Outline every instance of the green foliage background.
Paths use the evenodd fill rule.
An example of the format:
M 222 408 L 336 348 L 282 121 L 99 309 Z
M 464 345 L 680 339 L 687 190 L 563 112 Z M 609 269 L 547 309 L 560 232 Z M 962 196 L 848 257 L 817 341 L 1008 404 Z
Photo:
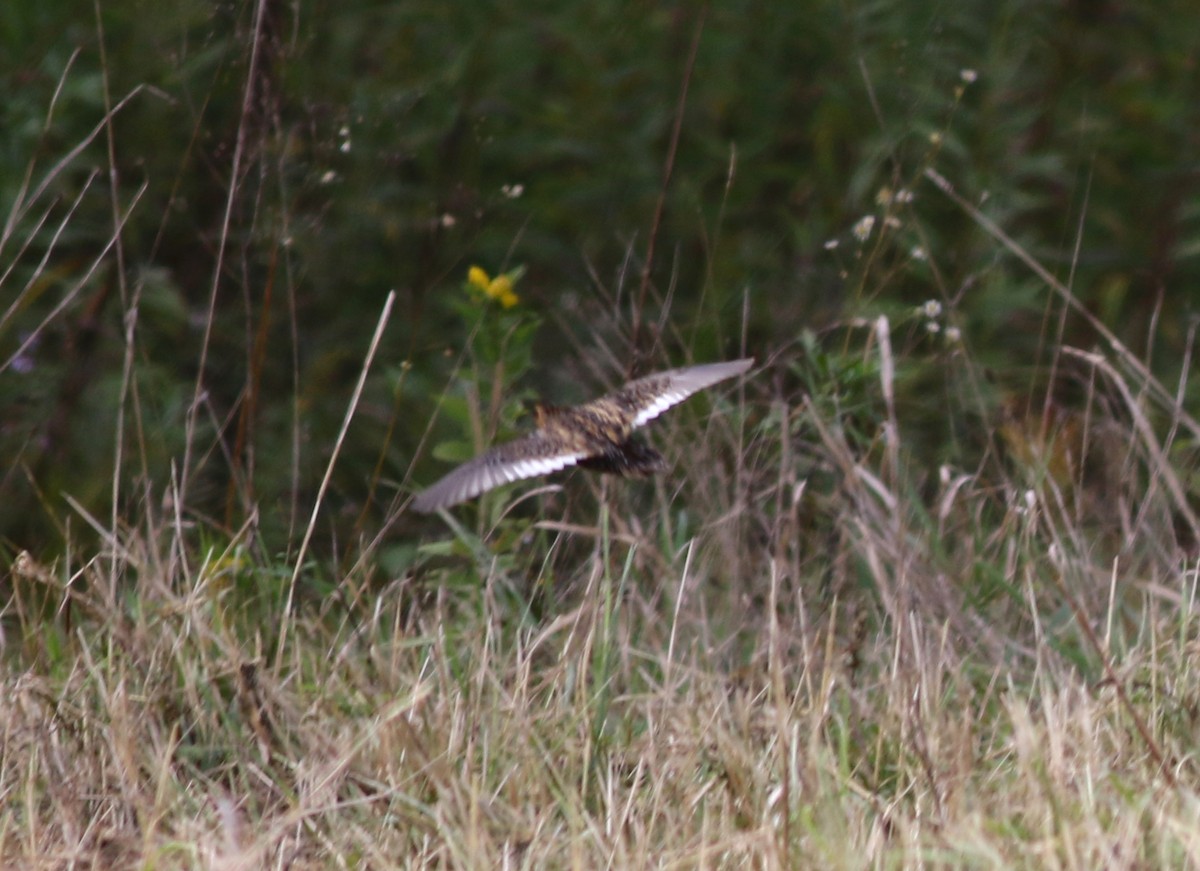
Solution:
M 968 2 L 930 5 L 865 2 L 588 3 L 169 2 L 13 3 L 3 15 L 4 138 L 0 190 L 7 218 L 0 249 L 0 448 L 5 459 L 0 534 L 9 549 L 55 547 L 70 539 L 63 494 L 105 517 L 117 466 L 122 517 L 169 510 L 173 474 L 194 517 L 233 531 L 258 507 L 269 550 L 287 549 L 311 506 L 386 291 L 397 289 L 398 306 L 335 477 L 329 539 L 381 524 L 408 475 L 425 482 L 444 468 L 418 447 L 444 394 L 462 399 L 459 361 L 508 367 L 485 387 L 534 387 L 562 401 L 592 392 L 577 382 L 604 350 L 638 367 L 735 356 L 744 330 L 750 353 L 785 364 L 804 332 L 886 312 L 899 321 L 925 300 L 937 298 L 980 360 L 1028 387 L 1056 337 L 1048 290 L 921 175 L 931 167 L 1059 277 L 1169 384 L 1184 364 L 1195 309 L 1200 233 L 1197 157 L 1200 133 L 1200 18 L 1193 2 Z M 532 336 L 500 360 L 477 344 L 502 317 L 466 297 L 462 283 L 472 263 L 496 273 L 524 265 L 514 322 Z M 688 87 L 646 301 L 637 292 L 684 82 Z M 935 446 L 948 438 L 935 422 L 950 373 L 934 368 L 914 376 L 907 402 L 927 404 Z M 448 404 L 431 441 L 462 437 L 466 414 Z M 198 376 L 202 387 L 188 466 L 181 466 Z M 1096 337 L 1072 318 L 1062 339 L 1087 348 Z M 865 215 L 878 217 L 871 237 L 859 244 L 850 230 Z M 660 321 L 668 328 L 633 335 L 631 323 Z M 115 213 L 125 222 L 113 246 Z

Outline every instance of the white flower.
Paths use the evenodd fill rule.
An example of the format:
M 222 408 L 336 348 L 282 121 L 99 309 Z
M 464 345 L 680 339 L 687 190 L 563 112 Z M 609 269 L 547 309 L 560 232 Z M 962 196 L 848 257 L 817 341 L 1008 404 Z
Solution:
M 944 334 L 947 342 L 954 343 L 961 341 L 961 330 L 955 326 L 948 326 Z
M 840 242 L 836 239 L 830 239 L 824 243 L 824 249 L 830 251 L 835 250 L 838 246 Z
M 965 68 L 960 71 L 960 78 L 964 83 L 969 84 L 974 83 L 977 79 L 978 75 L 976 70 L 968 68 Z
M 524 191 L 524 185 L 519 183 L 517 184 L 506 184 L 501 187 L 501 191 L 502 195 L 509 199 L 515 199 L 521 197 Z
M 929 299 L 920 308 L 921 313 L 926 317 L 931 319 L 935 319 L 939 317 L 943 311 L 941 302 L 935 299 Z
M 866 215 L 859 220 L 854 226 L 852 231 L 855 238 L 862 242 L 866 241 L 873 229 L 876 220 L 873 215 Z
M 923 247 L 918 245 L 913 247 L 910 252 L 912 259 L 919 261 L 925 261 L 928 259 L 928 255 L 926 251 Z

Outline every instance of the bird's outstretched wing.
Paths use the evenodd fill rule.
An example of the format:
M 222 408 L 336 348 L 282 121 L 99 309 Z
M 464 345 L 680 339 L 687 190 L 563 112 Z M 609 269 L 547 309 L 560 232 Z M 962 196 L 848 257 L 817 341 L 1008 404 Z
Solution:
M 574 465 L 587 456 L 587 452 L 570 448 L 540 429 L 528 435 L 495 447 L 455 469 L 416 496 L 410 505 L 414 511 L 428 513 L 462 502 L 501 485 L 553 472 Z
M 741 374 L 750 369 L 754 362 L 753 357 L 734 361 L 701 365 L 660 372 L 635 380 L 611 395 L 611 399 L 631 412 L 633 429 L 641 426 L 698 391 L 724 380 Z
M 539 428 L 527 436 L 496 447 L 457 468 L 415 497 L 410 506 L 416 511 L 426 513 L 457 504 L 503 484 L 550 473 L 582 463 L 596 470 L 644 474 L 659 469 L 663 459 L 652 449 L 636 445 L 628 439 L 629 430 L 637 428 L 702 389 L 747 371 L 754 363 L 753 358 L 664 371 L 638 379 L 606 397 L 574 409 L 545 408 L 539 414 Z

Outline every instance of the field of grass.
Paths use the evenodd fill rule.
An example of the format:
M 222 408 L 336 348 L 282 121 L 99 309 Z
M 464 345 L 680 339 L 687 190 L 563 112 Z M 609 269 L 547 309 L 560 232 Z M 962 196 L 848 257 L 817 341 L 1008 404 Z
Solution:
M 20 0 L 5 15 L 7 151 L 0 153 L 0 567 L 0 868 L 1200 868 L 1199 428 L 1192 380 L 1200 212 L 1191 204 L 1197 112 L 1191 5 L 963 4 L 927 13 L 882 2 L 631 7 L 616 0 L 516 17 L 503 5 L 349 3 L 328 16 L 309 5 L 97 2 L 86 16 Z M 522 430 L 530 398 L 572 403 L 654 370 L 751 356 L 756 367 L 674 408 L 648 428 L 668 470 L 644 481 L 571 473 L 503 488 L 431 517 L 407 510 L 413 493 L 488 444 Z
M 178 514 L 105 531 L 102 548 L 44 565 L 25 553 L 14 562 L 3 683 L 0 853 L 9 867 L 1063 867 L 1180 867 L 1200 863 L 1195 745 L 1200 696 L 1196 667 L 1196 559 L 1175 543 L 1188 507 L 1173 500 L 1182 485 L 1137 405 L 1078 421 L 1014 419 L 988 435 L 1009 441 L 1008 461 L 976 470 L 913 470 L 902 417 L 884 414 L 875 451 L 856 454 L 840 424 L 811 399 L 770 396 L 773 362 L 738 385 L 664 420 L 656 432 L 674 467 L 653 485 L 569 477 L 533 511 L 475 531 L 457 524 L 416 570 L 390 577 L 368 550 L 343 570 L 257 562 L 240 546 L 198 548 Z M 1171 394 L 1097 358 L 1119 399 Z M 295 576 L 322 594 L 289 600 Z M 879 322 L 871 354 L 887 353 Z M 1179 411 L 1176 428 L 1196 427 Z

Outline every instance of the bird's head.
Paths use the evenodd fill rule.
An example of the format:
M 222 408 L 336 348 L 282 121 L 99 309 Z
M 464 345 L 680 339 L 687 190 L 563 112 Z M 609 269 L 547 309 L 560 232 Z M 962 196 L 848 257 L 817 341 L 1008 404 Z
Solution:
M 544 428 L 549 420 L 562 411 L 561 407 L 539 401 L 535 401 L 532 406 L 532 412 L 536 428 Z

